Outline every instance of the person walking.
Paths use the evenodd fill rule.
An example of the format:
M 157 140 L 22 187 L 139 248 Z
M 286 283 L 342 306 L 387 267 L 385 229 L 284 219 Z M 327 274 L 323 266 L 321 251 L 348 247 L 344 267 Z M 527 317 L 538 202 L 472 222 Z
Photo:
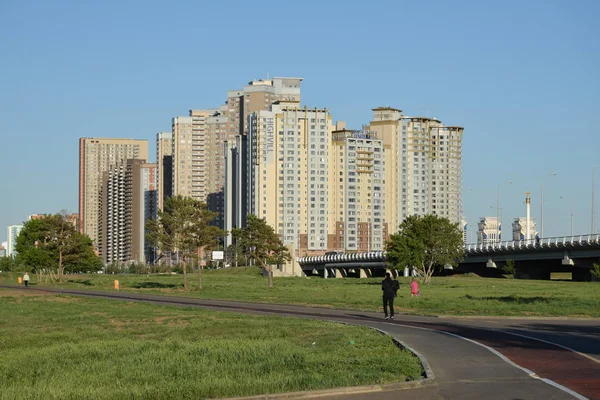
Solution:
M 28 287 L 28 285 L 30 278 L 27 272 L 26 271 L 23 277 L 23 281 L 25 285 L 25 287 Z
M 391 280 L 391 274 L 387 271 L 386 277 L 382 282 L 381 286 L 383 293 L 383 306 L 385 317 L 385 319 L 394 319 L 394 297 L 396 296 L 397 286 L 397 281 Z M 388 306 L 389 308 L 389 314 L 388 311 Z

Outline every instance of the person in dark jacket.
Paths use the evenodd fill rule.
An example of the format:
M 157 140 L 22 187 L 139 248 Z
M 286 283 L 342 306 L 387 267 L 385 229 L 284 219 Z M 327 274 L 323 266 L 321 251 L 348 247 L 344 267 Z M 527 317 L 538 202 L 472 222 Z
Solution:
M 385 317 L 385 319 L 394 319 L 394 298 L 398 289 L 398 281 L 392 280 L 390 272 L 386 273 L 386 278 L 382 282 L 381 286 L 383 293 L 383 306 Z M 388 311 L 388 306 L 389 308 L 389 314 Z

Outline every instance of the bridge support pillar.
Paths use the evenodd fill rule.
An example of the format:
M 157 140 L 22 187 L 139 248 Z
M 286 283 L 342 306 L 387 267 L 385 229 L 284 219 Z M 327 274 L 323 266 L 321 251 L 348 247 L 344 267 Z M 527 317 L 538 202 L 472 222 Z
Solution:
M 487 264 L 486 262 L 486 267 L 489 268 L 497 268 L 497 266 L 495 262 L 491 259 L 488 259 Z
M 562 265 L 566 265 L 573 266 L 574 265 L 574 261 L 570 258 L 566 252 L 565 253 L 563 259 L 562 258 L 561 263 Z
M 386 269 L 386 273 L 390 273 L 390 274 L 393 278 L 397 278 L 398 276 L 399 275 L 397 270 L 393 269 Z
M 368 278 L 372 277 L 372 275 L 370 269 L 361 268 L 359 269 L 360 273 L 360 278 Z
M 347 277 L 347 271 L 345 269 L 339 268 L 335 270 L 335 277 L 338 278 L 343 278 Z

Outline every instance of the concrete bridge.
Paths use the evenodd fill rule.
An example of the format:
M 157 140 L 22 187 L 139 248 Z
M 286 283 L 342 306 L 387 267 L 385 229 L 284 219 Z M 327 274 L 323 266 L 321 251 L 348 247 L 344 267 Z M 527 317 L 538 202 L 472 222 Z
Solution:
M 594 280 L 591 270 L 594 263 L 600 262 L 600 234 L 544 238 L 537 240 L 497 242 L 485 245 L 470 244 L 465 246 L 465 258 L 456 269 L 465 272 L 476 272 L 485 276 L 495 276 L 501 274 L 500 270 L 507 260 L 512 260 L 516 262 L 518 272 L 517 277 L 527 278 L 531 277 L 543 279 L 549 279 L 552 272 L 571 272 L 573 280 L 584 281 Z M 320 256 L 301 257 L 296 260 L 306 275 L 317 275 L 328 278 L 384 276 L 387 267 L 386 262 L 386 254 L 382 251 L 359 253 L 339 253 Z

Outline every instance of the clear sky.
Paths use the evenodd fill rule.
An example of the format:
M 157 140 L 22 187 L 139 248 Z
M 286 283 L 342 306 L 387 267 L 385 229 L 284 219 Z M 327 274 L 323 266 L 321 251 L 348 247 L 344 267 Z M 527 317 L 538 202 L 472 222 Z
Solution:
M 0 240 L 6 240 L 6 226 L 23 222 L 29 214 L 78 210 L 78 138 L 83 137 L 126 137 L 150 140 L 151 161 L 155 161 L 155 133 L 169 130 L 172 116 L 186 115 L 190 108 L 216 107 L 226 101 L 226 91 L 241 88 L 251 79 L 269 76 L 303 76 L 302 95 L 304 105 L 329 108 L 335 120 L 345 120 L 353 129 L 369 122 L 373 106 L 390 106 L 402 109 L 408 115 L 435 116 L 448 125 L 464 125 L 463 160 L 463 212 L 473 230 L 479 216 L 495 216 L 498 184 L 505 235 L 513 217 L 525 215 L 524 199 L 526 190 L 532 191 L 532 211 L 539 228 L 541 179 L 551 173 L 544 181 L 544 236 L 569 235 L 571 206 L 575 233 L 591 232 L 592 169 L 600 164 L 600 132 L 596 121 L 600 102 L 600 1 L 369 1 L 186 1 L 58 1 L 1 0 L 0 9 Z M 597 215 L 596 230 L 600 229 L 600 201 L 596 201 Z M 600 199 L 600 168 L 596 169 L 596 182 Z

